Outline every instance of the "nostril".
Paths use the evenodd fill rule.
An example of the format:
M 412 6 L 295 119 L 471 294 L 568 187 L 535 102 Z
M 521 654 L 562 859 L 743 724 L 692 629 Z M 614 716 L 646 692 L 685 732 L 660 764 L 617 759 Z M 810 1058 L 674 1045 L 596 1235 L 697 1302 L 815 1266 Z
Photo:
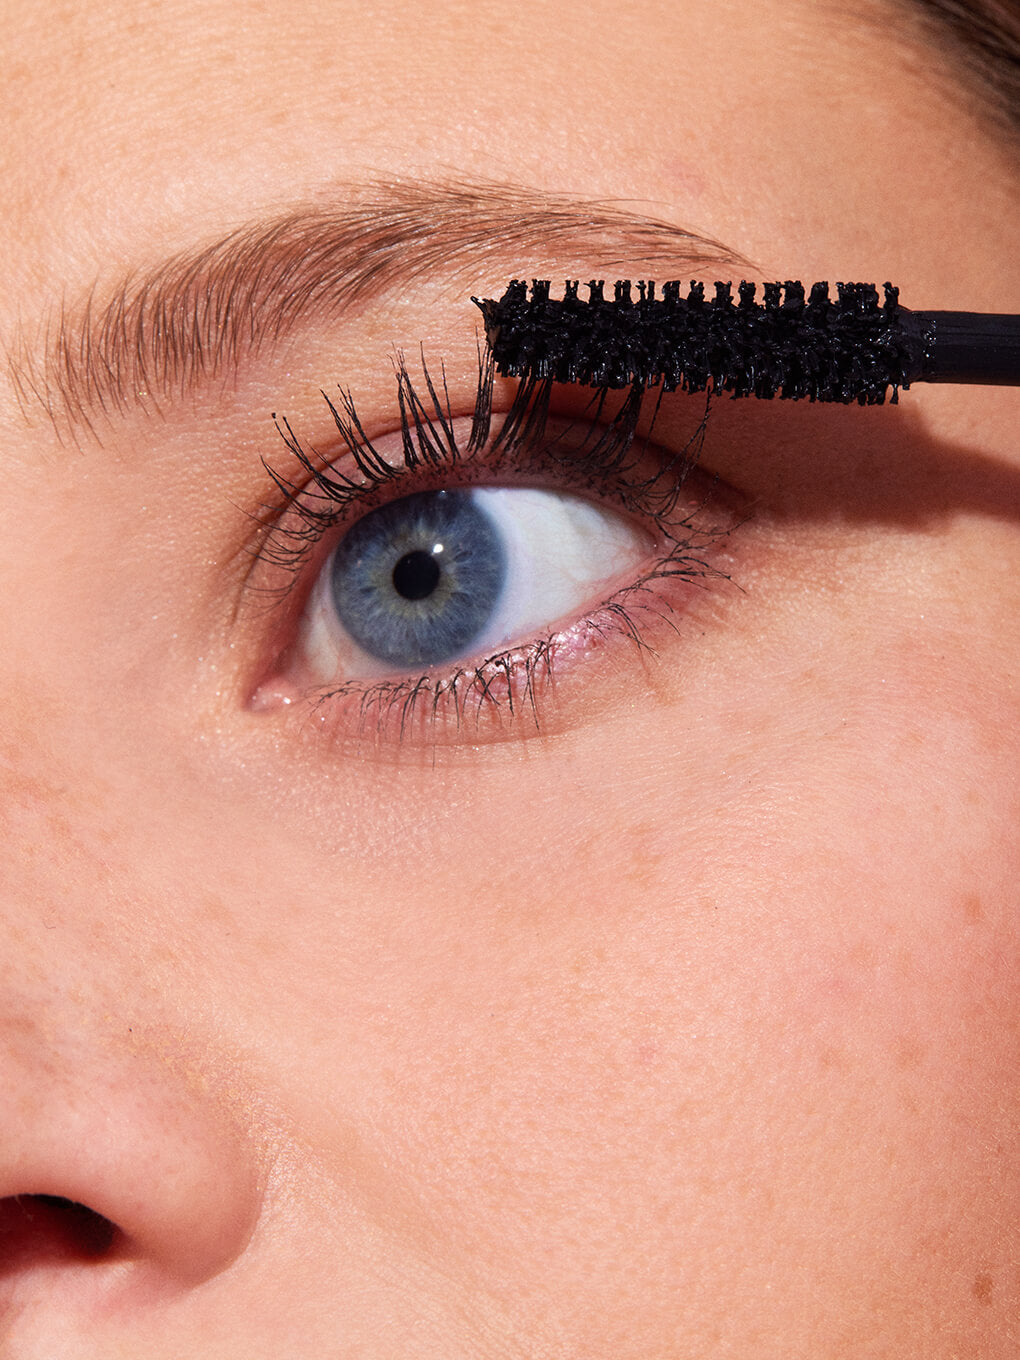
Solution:
M 79 1264 L 101 1261 L 111 1254 L 119 1234 L 117 1226 L 104 1216 L 73 1200 L 51 1194 L 26 1194 L 0 1198 L 0 1277 L 37 1266 L 56 1263 Z
M 8 1033 L 38 1035 L 47 1006 L 6 1017 L 7 993 L 0 989 L 0 1315 L 13 1279 L 27 1274 L 60 1278 L 61 1293 L 73 1282 L 84 1298 L 143 1289 L 154 1280 L 172 1288 L 189 1288 L 227 1269 L 247 1247 L 262 1209 L 263 1167 L 270 1159 L 250 1137 L 248 1114 L 234 1114 L 234 1089 L 220 1073 L 204 1076 L 191 1066 L 190 1050 L 162 1034 L 129 1049 L 105 1032 L 97 1038 L 85 1022 L 75 1027 L 57 1020 L 30 1044 L 8 1042 Z M 18 1278 L 17 1296 L 29 1295 Z

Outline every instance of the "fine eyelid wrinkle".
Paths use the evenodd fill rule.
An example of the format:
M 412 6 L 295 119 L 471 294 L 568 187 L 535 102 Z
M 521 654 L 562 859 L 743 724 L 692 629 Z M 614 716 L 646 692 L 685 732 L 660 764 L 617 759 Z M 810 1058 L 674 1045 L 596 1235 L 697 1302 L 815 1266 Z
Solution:
M 748 262 L 712 238 L 608 203 L 580 200 L 513 186 L 452 180 L 336 187 L 337 207 L 300 207 L 281 216 L 244 225 L 215 242 L 186 249 L 142 271 L 138 269 L 107 291 L 95 284 L 83 297 L 22 325 L 6 349 L 9 374 L 24 412 L 41 409 L 59 431 L 98 436 L 98 427 L 132 411 L 169 402 L 241 366 L 306 325 L 347 316 L 372 300 L 425 279 L 445 278 L 471 291 L 480 270 L 492 270 L 494 255 L 524 264 L 547 258 L 550 249 L 590 261 L 592 268 L 649 265 L 686 273 L 710 265 L 750 269 Z

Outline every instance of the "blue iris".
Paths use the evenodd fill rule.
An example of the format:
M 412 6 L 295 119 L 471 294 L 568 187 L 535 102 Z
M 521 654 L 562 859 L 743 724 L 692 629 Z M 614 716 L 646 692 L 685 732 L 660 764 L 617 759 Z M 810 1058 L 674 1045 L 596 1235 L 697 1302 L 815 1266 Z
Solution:
M 501 596 L 507 573 L 506 555 L 500 535 L 491 517 L 476 503 L 471 493 L 456 490 L 421 493 L 393 501 L 365 516 L 353 526 L 334 552 L 330 572 L 331 599 L 339 620 L 356 644 L 376 659 L 398 668 L 438 665 L 464 654 L 485 628 Z

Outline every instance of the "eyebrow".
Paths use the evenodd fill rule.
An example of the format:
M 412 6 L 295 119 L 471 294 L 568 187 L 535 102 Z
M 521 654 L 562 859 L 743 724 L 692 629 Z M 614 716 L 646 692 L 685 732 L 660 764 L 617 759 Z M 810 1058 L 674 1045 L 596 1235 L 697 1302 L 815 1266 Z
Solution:
M 494 261 L 513 260 L 520 277 L 547 270 L 551 253 L 582 254 L 593 270 L 606 267 L 653 268 L 666 259 L 672 272 L 710 266 L 751 268 L 746 260 L 713 239 L 662 220 L 628 211 L 611 201 L 578 199 L 519 187 L 458 181 L 403 181 L 398 184 L 377 183 L 334 193 L 335 202 L 303 207 L 241 227 L 211 244 L 201 244 L 134 272 L 102 295 L 97 284 L 79 300 L 61 305 L 38 319 L 33 342 L 23 325 L 6 349 L 8 370 L 24 415 L 41 408 L 58 432 L 83 430 L 99 439 L 97 427 L 138 410 L 150 413 L 254 359 L 304 326 L 338 318 L 390 290 L 433 277 L 464 278 L 467 293 L 481 268 L 491 270 Z

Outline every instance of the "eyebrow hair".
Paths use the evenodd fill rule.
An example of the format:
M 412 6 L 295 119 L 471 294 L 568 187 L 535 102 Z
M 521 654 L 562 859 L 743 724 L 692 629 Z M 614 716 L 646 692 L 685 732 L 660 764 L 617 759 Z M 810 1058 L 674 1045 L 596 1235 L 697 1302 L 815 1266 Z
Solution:
M 582 251 L 593 269 L 614 265 L 651 267 L 668 257 L 671 269 L 696 269 L 706 264 L 751 268 L 747 261 L 718 242 L 665 221 L 624 210 L 612 202 L 577 199 L 520 187 L 459 181 L 405 181 L 362 186 L 360 193 L 337 193 L 338 203 L 304 206 L 268 220 L 246 224 L 211 244 L 203 244 L 129 275 L 102 298 L 97 284 L 78 302 L 63 305 L 37 326 L 42 339 L 30 344 L 23 326 L 7 349 L 7 366 L 23 413 L 40 406 L 58 431 L 84 429 L 98 439 L 96 426 L 136 409 L 150 411 L 253 359 L 303 326 L 347 313 L 390 289 L 440 275 L 468 280 L 482 267 L 516 256 L 518 273 L 529 276 L 555 250 Z

